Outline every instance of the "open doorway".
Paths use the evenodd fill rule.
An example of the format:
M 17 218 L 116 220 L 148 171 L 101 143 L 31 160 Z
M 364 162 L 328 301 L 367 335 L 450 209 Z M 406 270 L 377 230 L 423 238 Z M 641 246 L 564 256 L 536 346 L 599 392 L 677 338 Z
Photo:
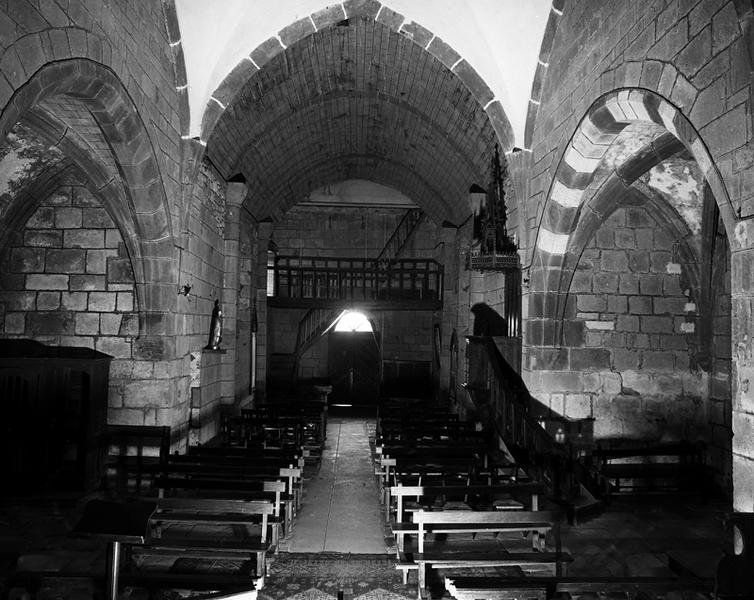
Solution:
M 357 311 L 346 311 L 338 318 L 329 335 L 328 368 L 333 387 L 330 397 L 332 404 L 358 406 L 375 406 L 378 400 L 380 379 L 379 367 L 380 363 L 379 338 L 367 316 Z

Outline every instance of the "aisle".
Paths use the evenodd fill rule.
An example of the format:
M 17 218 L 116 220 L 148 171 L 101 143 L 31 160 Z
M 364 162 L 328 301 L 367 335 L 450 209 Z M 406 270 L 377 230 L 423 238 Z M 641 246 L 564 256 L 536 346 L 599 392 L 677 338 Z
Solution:
M 389 550 L 385 543 L 384 518 L 382 514 L 369 445 L 369 433 L 374 424 L 373 420 L 343 417 L 329 419 L 326 443 L 319 472 L 306 482 L 302 505 L 291 535 L 280 543 L 280 552 L 329 552 L 363 554 L 388 554 Z

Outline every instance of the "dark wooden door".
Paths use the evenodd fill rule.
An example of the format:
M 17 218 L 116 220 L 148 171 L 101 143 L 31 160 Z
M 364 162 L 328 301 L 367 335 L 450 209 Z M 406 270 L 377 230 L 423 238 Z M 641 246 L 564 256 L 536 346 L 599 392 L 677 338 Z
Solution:
M 331 332 L 329 340 L 329 376 L 332 382 L 333 390 L 329 397 L 332 404 L 349 404 L 363 406 L 377 404 L 379 389 L 379 367 L 380 363 L 378 341 L 375 333 L 370 332 Z

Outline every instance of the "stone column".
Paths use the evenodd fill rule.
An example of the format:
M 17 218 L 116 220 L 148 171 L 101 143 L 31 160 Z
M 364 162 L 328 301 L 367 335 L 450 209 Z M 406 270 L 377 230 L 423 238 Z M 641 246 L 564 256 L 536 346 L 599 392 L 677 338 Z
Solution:
M 221 382 L 221 396 L 223 404 L 232 404 L 237 400 L 236 393 L 235 379 L 238 339 L 237 319 L 240 283 L 240 225 L 241 205 L 247 193 L 246 184 L 241 182 L 227 182 L 226 187 L 226 199 L 224 254 L 225 258 L 224 267 L 223 287 L 220 296 L 224 319 L 223 318 L 222 346 L 226 353 L 222 357 Z
M 266 379 L 267 367 L 269 359 L 267 334 L 268 328 L 268 311 L 266 289 L 267 291 L 267 253 L 269 242 L 272 236 L 273 228 L 273 222 L 260 222 L 258 232 L 258 253 L 256 299 L 257 323 L 258 327 L 256 335 L 257 344 L 256 349 L 256 384 L 254 392 L 255 401 L 264 397 L 266 390 Z

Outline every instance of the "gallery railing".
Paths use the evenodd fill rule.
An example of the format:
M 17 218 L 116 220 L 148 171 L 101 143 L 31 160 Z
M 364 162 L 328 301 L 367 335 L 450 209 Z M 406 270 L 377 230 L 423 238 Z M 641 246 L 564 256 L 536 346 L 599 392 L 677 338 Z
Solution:
M 350 258 L 278 256 L 275 266 L 275 297 L 289 299 L 311 299 L 357 301 L 398 300 L 442 300 L 443 266 L 433 259 L 401 259 L 390 261 Z

